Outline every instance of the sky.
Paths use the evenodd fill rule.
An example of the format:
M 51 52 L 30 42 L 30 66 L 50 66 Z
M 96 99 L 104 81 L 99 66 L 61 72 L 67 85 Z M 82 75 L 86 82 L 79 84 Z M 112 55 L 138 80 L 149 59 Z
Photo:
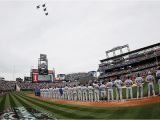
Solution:
M 130 49 L 133 50 L 153 44 L 160 42 L 160 1 L 156 0 L 42 0 L 0 0 L 0 76 L 4 77 L 8 80 L 15 80 L 16 77 L 30 76 L 30 68 L 37 68 L 38 63 L 38 59 L 41 53 L 47 54 L 49 65 L 49 69 L 55 68 L 56 74 L 61 73 L 86 72 L 94 70 L 97 70 L 101 59 L 105 59 L 106 57 L 105 51 L 121 45 L 129 44 Z M 49 14 L 46 17 L 41 9 L 36 10 L 36 6 L 43 3 L 46 3 Z

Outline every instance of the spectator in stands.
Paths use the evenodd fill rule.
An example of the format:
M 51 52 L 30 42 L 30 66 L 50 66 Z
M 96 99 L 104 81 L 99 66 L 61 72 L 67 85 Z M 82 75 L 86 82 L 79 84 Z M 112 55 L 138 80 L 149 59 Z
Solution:
M 146 81 L 148 84 L 148 97 L 150 97 L 150 96 L 151 90 L 154 97 L 155 95 L 154 87 L 153 83 L 155 79 L 151 72 L 149 70 L 147 77 L 146 76 Z

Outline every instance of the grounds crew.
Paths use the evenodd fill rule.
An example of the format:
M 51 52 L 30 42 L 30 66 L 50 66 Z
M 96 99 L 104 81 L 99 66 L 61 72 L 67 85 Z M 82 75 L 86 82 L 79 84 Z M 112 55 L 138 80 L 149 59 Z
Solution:
M 141 78 L 139 73 L 138 73 L 136 78 L 135 81 L 135 82 L 137 86 L 137 100 L 139 98 L 143 98 L 143 81 L 144 81 L 142 77 Z
M 118 75 L 117 78 L 114 82 L 116 89 L 116 100 L 122 100 L 122 79 L 121 81 Z
M 156 77 L 158 81 L 159 89 L 159 97 L 160 95 L 160 67 L 159 65 L 157 72 L 156 73 Z
M 111 82 L 110 78 L 108 82 L 106 85 L 108 93 L 107 92 L 108 98 L 107 96 L 109 102 L 111 99 L 113 101 L 114 100 L 113 93 L 113 82 Z
M 126 99 L 130 98 L 129 97 L 129 95 L 131 100 L 133 98 L 132 87 L 133 83 L 129 76 L 128 77 L 126 81 L 125 79 L 126 91 Z
M 93 82 L 94 92 L 94 101 L 99 101 L 99 86 L 96 81 L 94 84 Z
M 100 86 L 100 95 L 103 100 L 105 99 L 106 95 L 106 87 L 103 82 Z
M 82 101 L 87 101 L 88 99 L 88 93 L 87 95 L 88 89 L 85 85 L 85 83 L 82 87 Z
M 154 87 L 153 83 L 155 79 L 153 75 L 152 75 L 150 71 L 149 70 L 147 77 L 146 78 L 146 82 L 148 82 L 148 97 L 150 97 L 151 92 L 151 90 L 154 97 L 155 95 Z
M 91 83 L 88 87 L 88 98 L 89 96 L 88 100 L 92 102 L 93 102 L 93 87 Z

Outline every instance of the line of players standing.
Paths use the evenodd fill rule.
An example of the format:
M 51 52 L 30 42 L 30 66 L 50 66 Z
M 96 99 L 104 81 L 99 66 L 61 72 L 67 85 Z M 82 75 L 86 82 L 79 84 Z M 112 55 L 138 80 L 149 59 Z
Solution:
M 103 99 L 107 97 L 108 102 L 109 101 L 113 101 L 114 100 L 114 96 L 113 89 L 115 86 L 116 94 L 116 100 L 122 100 L 122 85 L 124 84 L 126 87 L 126 99 L 132 99 L 133 97 L 132 88 L 133 82 L 130 78 L 130 76 L 128 76 L 124 83 L 120 79 L 117 75 L 117 77 L 115 81 L 112 81 L 110 80 L 105 84 L 98 85 L 97 82 L 96 82 L 92 84 L 92 83 L 86 86 L 87 85 L 69 86 L 61 87 L 40 89 L 41 98 L 42 97 L 58 99 L 72 100 L 87 101 L 99 101 L 101 97 Z M 146 75 L 146 80 L 148 87 L 148 97 L 150 97 L 152 92 L 153 97 L 154 96 L 155 96 L 154 86 L 153 82 L 155 81 L 155 78 L 149 70 L 147 77 Z M 143 98 L 143 85 L 144 81 L 138 72 L 136 79 L 135 78 L 135 83 L 137 87 L 137 99 L 142 98 Z M 160 67 L 159 67 L 156 73 L 156 77 L 158 81 L 159 89 L 159 96 L 160 94 Z

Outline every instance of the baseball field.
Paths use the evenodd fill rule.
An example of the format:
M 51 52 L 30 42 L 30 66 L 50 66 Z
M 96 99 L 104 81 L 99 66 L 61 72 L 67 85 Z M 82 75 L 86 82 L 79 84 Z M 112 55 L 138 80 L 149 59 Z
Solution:
M 26 108 L 24 109 L 30 113 L 27 114 L 34 116 L 36 115 L 36 118 L 40 119 L 46 115 L 48 119 L 160 119 L 160 97 L 158 96 L 154 97 L 156 98 L 156 102 L 151 102 L 153 98 L 144 98 L 144 100 L 147 99 L 151 101 L 145 104 L 134 105 L 130 105 L 130 103 L 134 102 L 135 103 L 139 101 L 140 100 L 134 100 L 130 101 L 127 106 L 123 106 L 124 105 L 122 104 L 127 104 L 127 101 L 118 102 L 122 105 L 122 106 L 112 106 L 106 107 L 99 104 L 105 103 L 109 104 L 109 103 L 105 101 L 97 103 L 101 106 L 95 105 L 97 106 L 91 105 L 87 106 L 82 104 L 68 104 L 64 102 L 53 101 L 36 97 L 33 96 L 33 92 L 11 92 L 4 95 L 0 96 L 0 114 L 1 118 L 8 117 L 7 114 L 5 117 L 4 113 L 11 111 L 16 111 L 18 110 L 16 109 L 21 107 Z M 147 87 L 145 84 L 144 91 L 144 96 L 147 96 Z M 136 96 L 136 87 L 133 88 L 133 94 L 135 98 Z M 158 87 L 159 86 L 155 85 L 156 95 L 158 92 Z M 123 97 L 125 100 L 125 89 L 123 89 Z M 42 115 L 37 116 L 37 114 L 38 113 L 46 113 Z

